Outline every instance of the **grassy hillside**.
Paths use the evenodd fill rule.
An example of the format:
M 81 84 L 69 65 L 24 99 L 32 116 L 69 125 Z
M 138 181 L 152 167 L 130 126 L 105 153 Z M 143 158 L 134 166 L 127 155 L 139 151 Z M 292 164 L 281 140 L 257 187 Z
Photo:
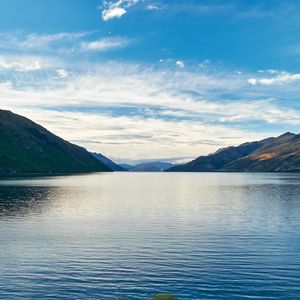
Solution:
M 110 171 L 110 169 L 91 155 L 85 149 L 70 143 L 54 135 L 44 128 L 26 118 L 20 116 L 8 111 L 0 110 L 0 173 L 78 173 L 104 171 Z

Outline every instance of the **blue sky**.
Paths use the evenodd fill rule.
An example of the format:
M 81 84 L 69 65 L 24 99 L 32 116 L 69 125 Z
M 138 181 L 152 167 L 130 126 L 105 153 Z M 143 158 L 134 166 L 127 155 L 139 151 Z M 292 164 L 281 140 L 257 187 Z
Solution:
M 116 1 L 86 0 L 0 0 L 0 98 L 1 108 L 8 109 L 24 115 L 43 125 L 60 136 L 94 151 L 98 151 L 120 162 L 147 160 L 165 160 L 182 162 L 203 154 L 209 153 L 219 148 L 282 133 L 286 131 L 299 132 L 300 111 L 300 1 L 253 0 L 215 1 L 120 0 Z

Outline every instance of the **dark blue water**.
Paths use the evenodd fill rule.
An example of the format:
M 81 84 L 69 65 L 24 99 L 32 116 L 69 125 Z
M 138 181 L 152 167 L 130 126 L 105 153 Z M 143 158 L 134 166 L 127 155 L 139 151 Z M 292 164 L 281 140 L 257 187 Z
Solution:
M 79 176 L 6 180 L 0 180 L 0 299 L 115 299 L 125 295 L 134 300 L 162 292 L 169 292 L 177 295 L 180 299 L 300 299 L 300 174 L 139 174 L 114 173 Z

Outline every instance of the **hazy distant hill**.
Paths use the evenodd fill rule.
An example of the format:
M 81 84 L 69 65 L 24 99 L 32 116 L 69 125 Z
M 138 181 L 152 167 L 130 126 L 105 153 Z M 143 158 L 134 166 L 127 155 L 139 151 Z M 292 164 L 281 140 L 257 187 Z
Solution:
M 100 161 L 105 165 L 111 169 L 111 170 L 116 171 L 128 171 L 127 169 L 117 164 L 100 153 L 91 153 L 94 157 Z
M 120 166 L 127 170 L 128 171 L 129 171 L 135 167 L 134 165 L 126 164 L 120 164 Z
M 165 162 L 146 162 L 148 163 L 143 163 L 136 165 L 132 166 L 134 165 L 122 164 L 121 166 L 132 172 L 161 172 L 174 166 L 173 164 Z
M 68 142 L 54 135 L 44 128 L 24 117 L 15 114 L 9 111 L 0 110 L 0 173 L 78 173 L 102 171 L 111 171 L 108 167 L 92 156 L 88 151 L 83 148 Z
M 221 149 L 214 153 L 207 156 L 202 156 L 184 165 L 174 167 L 167 170 L 169 172 L 210 172 L 217 171 L 256 172 L 296 171 L 300 171 L 300 135 L 296 135 L 291 133 L 287 133 L 275 138 L 270 138 L 260 141 L 246 143 L 236 147 L 230 147 Z

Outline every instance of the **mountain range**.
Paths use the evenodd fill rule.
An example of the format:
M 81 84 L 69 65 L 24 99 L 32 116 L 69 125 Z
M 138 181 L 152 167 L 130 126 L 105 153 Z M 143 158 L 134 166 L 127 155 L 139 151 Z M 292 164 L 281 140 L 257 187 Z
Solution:
M 22 173 L 76 173 L 97 172 L 112 171 L 109 167 L 94 157 L 85 149 L 76 145 L 72 144 L 53 134 L 41 126 L 24 117 L 5 110 L 0 110 L 0 173 L 7 173 L 11 174 Z
M 97 159 L 113 171 L 120 171 L 118 172 L 128 171 L 128 169 L 123 167 L 122 166 L 117 164 L 110 159 L 100 153 L 95 153 L 91 152 L 91 155 Z
M 117 171 L 146 172 L 267 172 L 300 172 L 300 135 L 288 132 L 279 136 L 219 149 L 214 153 L 205 156 L 201 156 L 192 161 L 182 165 L 174 165 L 163 162 L 149 162 L 136 165 L 118 165 L 100 153 L 90 153 L 85 149 L 62 139 L 41 126 L 24 117 L 5 110 L 0 110 L 0 174 L 17 174 L 32 173 L 43 174 L 100 172 Z
M 162 172 L 174 166 L 173 164 L 165 162 L 159 162 L 153 161 L 155 162 L 148 162 L 142 163 L 135 165 L 125 164 L 121 164 L 121 168 L 122 167 L 131 172 Z
M 183 165 L 172 167 L 165 171 L 170 172 L 250 172 L 300 172 L 300 134 L 295 134 L 288 132 L 275 138 L 269 138 L 259 141 L 245 143 L 235 147 L 234 146 L 220 149 L 214 153 L 208 155 L 199 157 L 194 160 Z

